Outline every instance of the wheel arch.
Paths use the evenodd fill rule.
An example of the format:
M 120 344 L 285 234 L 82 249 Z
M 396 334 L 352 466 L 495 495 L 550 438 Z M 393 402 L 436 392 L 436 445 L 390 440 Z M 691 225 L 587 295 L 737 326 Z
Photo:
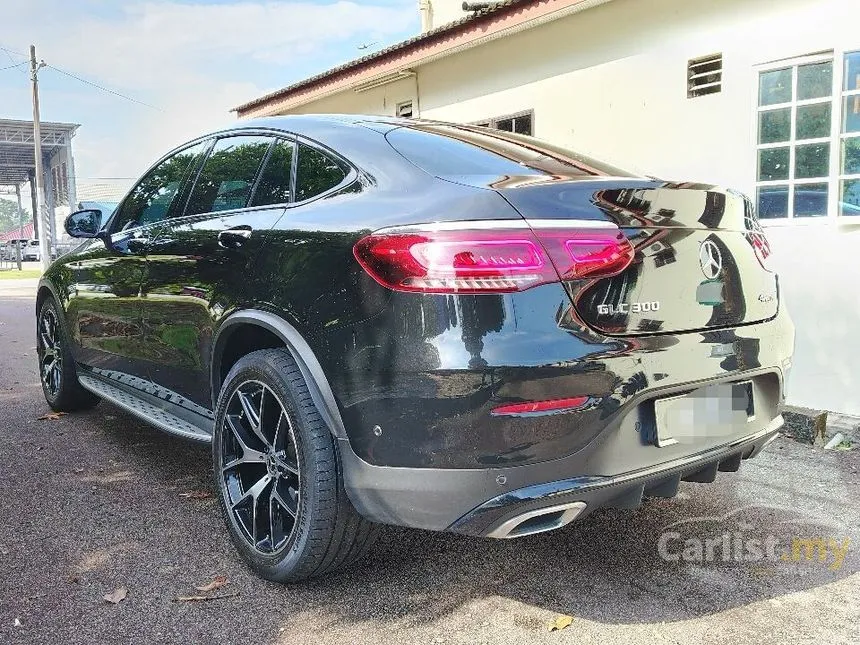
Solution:
M 210 381 L 214 410 L 216 406 L 223 378 L 222 362 L 231 341 L 240 330 L 256 327 L 277 338 L 290 353 L 297 364 L 306 382 L 313 401 L 333 435 L 337 439 L 347 439 L 347 433 L 332 389 L 322 367 L 311 348 L 296 328 L 275 314 L 260 310 L 242 310 L 231 315 L 220 325 L 214 337 L 212 359 L 210 365 Z
M 51 283 L 43 278 L 39 281 L 36 300 L 36 312 L 38 312 L 43 303 L 49 296 L 54 298 L 58 305 L 62 306 L 62 302 L 58 296 L 54 287 Z

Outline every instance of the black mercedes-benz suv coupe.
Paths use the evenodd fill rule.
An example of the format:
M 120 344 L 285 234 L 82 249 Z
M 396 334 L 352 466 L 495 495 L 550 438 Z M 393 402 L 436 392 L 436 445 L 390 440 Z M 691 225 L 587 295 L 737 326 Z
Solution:
M 770 248 L 748 197 L 711 185 L 669 182 L 637 176 L 536 139 L 479 127 L 379 117 L 313 115 L 248 120 L 182 145 L 151 167 L 110 216 L 91 209 L 72 213 L 65 224 L 69 234 L 84 241 L 75 251 L 54 262 L 39 284 L 36 315 L 41 381 L 49 406 L 62 412 L 89 408 L 103 399 L 170 433 L 212 445 L 214 480 L 230 535 L 243 558 L 265 578 L 286 582 L 323 574 L 356 559 L 372 542 L 380 523 L 498 538 L 517 537 L 555 529 L 600 507 L 636 507 L 644 497 L 674 497 L 681 481 L 712 482 L 720 471 L 735 471 L 774 437 L 783 422 L 779 413 L 795 335 L 769 262 Z

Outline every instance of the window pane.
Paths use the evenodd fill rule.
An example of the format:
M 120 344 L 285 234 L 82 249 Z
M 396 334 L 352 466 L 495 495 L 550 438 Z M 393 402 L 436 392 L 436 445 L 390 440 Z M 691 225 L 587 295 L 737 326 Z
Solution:
M 842 132 L 860 132 L 860 95 L 845 97 L 843 104 L 843 123 Z
M 844 216 L 853 216 L 860 215 L 860 180 L 847 180 L 842 182 L 842 189 L 840 207 L 840 214 Z
M 797 146 L 795 150 L 795 178 L 803 178 L 828 177 L 830 144 L 828 143 L 810 144 Z
M 772 143 L 786 141 L 790 140 L 791 120 L 791 108 L 783 108 L 781 109 L 765 111 L 759 113 L 759 130 L 758 139 L 759 143 Z
M 412 128 L 398 128 L 386 135 L 388 142 L 409 161 L 434 176 L 444 178 L 459 176 L 495 175 L 500 177 L 507 175 L 553 175 L 560 174 L 570 177 L 591 177 L 595 176 L 634 177 L 631 173 L 570 150 L 533 138 L 464 126 L 422 124 Z
M 827 215 L 828 188 L 828 183 L 822 183 L 818 184 L 807 184 L 795 186 L 794 199 L 794 217 L 821 217 Z
M 513 119 L 505 119 L 497 121 L 496 126 L 497 129 L 502 131 L 513 132 L 514 124 Z
M 514 118 L 514 132 L 519 134 L 532 135 L 532 119 L 531 115 L 525 115 Z
M 789 147 L 782 147 L 770 149 L 759 150 L 758 165 L 758 181 L 768 181 L 784 179 L 788 179 L 789 171 Z
M 252 205 L 257 206 L 275 204 L 288 203 L 291 198 L 292 161 L 294 148 L 294 143 L 279 138 L 273 146 L 252 199 Z
M 338 185 L 347 175 L 347 169 L 337 162 L 316 149 L 300 144 L 298 151 L 296 186 L 296 201 L 302 201 L 308 199 L 324 192 Z
M 760 187 L 758 190 L 758 217 L 761 219 L 775 219 L 788 217 L 788 185 L 776 186 Z
M 759 105 L 769 105 L 790 102 L 792 98 L 792 71 L 790 67 L 785 69 L 777 70 L 760 73 L 759 101 Z
M 177 153 L 162 162 L 146 174 L 119 207 L 116 219 L 110 229 L 114 232 L 157 222 L 165 219 L 188 171 L 195 159 L 204 149 L 208 142 L 198 144 Z
M 831 103 L 818 104 L 803 106 L 798 106 L 797 110 L 796 139 L 806 139 L 828 137 L 830 133 L 831 123 Z
M 270 137 L 236 136 L 218 140 L 207 158 L 194 186 L 186 212 L 188 215 L 236 209 L 245 207 L 259 167 L 271 141 Z
M 826 97 L 831 96 L 832 92 L 832 62 L 829 61 L 820 63 L 807 65 L 798 66 L 798 100 Z
M 842 174 L 860 174 L 860 138 L 849 138 L 842 141 Z
M 860 89 L 860 52 L 845 54 L 845 65 L 844 88 L 847 91 Z

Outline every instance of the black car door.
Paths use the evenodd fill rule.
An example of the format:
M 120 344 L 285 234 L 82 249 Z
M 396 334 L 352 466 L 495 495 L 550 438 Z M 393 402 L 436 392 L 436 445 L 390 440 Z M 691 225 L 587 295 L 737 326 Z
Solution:
M 150 375 L 153 382 L 165 390 L 170 401 L 185 409 L 208 416 L 211 405 L 209 386 L 209 367 L 214 329 L 223 317 L 247 301 L 251 294 L 252 268 L 271 228 L 279 219 L 290 201 L 294 143 L 290 138 L 256 133 L 241 132 L 218 138 L 200 168 L 183 212 L 169 219 L 159 236 L 150 243 L 149 267 L 142 298 L 145 341 L 151 352 Z
M 69 300 L 67 311 L 68 327 L 73 338 L 73 351 L 76 361 L 94 370 L 102 376 L 120 380 L 131 386 L 144 387 L 148 376 L 148 352 L 142 333 L 141 287 L 146 271 L 146 255 L 149 242 L 167 217 L 203 146 L 195 144 L 175 152 L 159 162 L 135 185 L 116 210 L 106 227 L 110 236 L 108 245 L 99 240 L 91 240 L 84 250 L 78 251 L 76 260 L 67 265 L 70 271 Z

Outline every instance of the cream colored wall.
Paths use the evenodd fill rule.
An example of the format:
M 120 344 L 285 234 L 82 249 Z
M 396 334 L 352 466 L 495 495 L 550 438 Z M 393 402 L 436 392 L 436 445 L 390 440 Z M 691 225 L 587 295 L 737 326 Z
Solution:
M 535 135 L 642 172 L 672 178 L 702 179 L 751 190 L 754 167 L 752 149 L 755 64 L 841 46 L 860 47 L 860 1 L 838 0 L 618 0 L 419 68 L 422 116 L 467 122 L 528 109 L 535 110 Z M 686 66 L 689 59 L 720 52 L 724 54 L 724 84 L 720 94 L 694 99 L 686 98 Z
M 338 114 L 369 114 L 395 116 L 396 104 L 411 100 L 415 106 L 416 102 L 416 82 L 414 78 L 406 78 L 377 88 L 361 92 L 350 90 L 321 99 L 288 112 L 294 114 L 321 113 Z
M 735 187 L 752 195 L 755 175 L 754 124 L 758 64 L 825 50 L 860 49 L 860 0 L 614 0 L 609 3 L 417 68 L 421 116 L 465 123 L 533 108 L 536 135 L 638 172 L 670 179 L 699 180 Z M 860 300 L 857 296 L 855 258 L 860 229 L 817 225 L 776 227 L 768 229 L 785 298 L 797 325 L 797 347 L 788 400 L 793 404 L 860 414 Z M 394 114 L 394 103 L 415 98 L 415 80 L 409 79 L 364 93 L 347 92 L 305 106 L 302 111 Z M 723 89 L 718 95 L 686 99 L 686 61 L 720 51 L 724 56 Z

